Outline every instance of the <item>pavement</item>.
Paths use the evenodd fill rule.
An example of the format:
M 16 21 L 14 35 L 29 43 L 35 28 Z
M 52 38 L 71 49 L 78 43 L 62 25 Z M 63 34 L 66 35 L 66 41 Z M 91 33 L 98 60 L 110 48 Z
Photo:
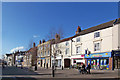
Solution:
M 50 69 L 40 68 L 39 67 L 37 71 L 33 71 L 25 68 L 24 69 L 13 67 L 6 67 L 2 69 L 2 80 L 20 80 L 18 79 L 23 80 L 27 80 L 25 79 L 31 80 L 35 80 L 39 79 L 38 80 L 40 79 L 45 80 L 49 79 L 50 80 L 62 79 L 62 80 L 66 79 L 64 80 L 68 79 L 70 80 L 75 79 L 75 80 L 79 79 L 90 80 L 94 80 L 98 79 L 99 80 L 107 79 L 114 80 L 112 79 L 118 80 L 119 77 L 120 79 L 119 70 L 113 70 L 115 71 L 111 70 L 91 70 L 91 74 L 80 74 L 77 69 L 63 69 L 65 70 L 57 69 L 55 71 L 55 76 L 53 79 L 52 74 L 52 70 Z

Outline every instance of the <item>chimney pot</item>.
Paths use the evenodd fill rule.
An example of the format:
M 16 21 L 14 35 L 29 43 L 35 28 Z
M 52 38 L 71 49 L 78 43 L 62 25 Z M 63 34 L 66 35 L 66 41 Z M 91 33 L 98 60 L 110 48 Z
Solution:
M 39 44 L 41 44 L 41 40 L 40 39 Z
M 33 49 L 35 46 L 35 41 L 33 44 Z
M 81 29 L 79 25 L 77 28 L 76 34 L 79 34 L 81 31 Z

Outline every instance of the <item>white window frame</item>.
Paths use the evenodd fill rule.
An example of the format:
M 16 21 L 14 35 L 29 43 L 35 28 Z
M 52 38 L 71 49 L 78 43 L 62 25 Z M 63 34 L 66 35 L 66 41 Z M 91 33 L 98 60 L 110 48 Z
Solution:
M 97 52 L 95 51 L 100 51 L 101 47 L 100 45 L 102 44 L 99 42 L 95 42 L 94 45 L 94 51 Z
M 46 50 L 45 52 L 45 57 L 46 55 Z
M 76 46 L 76 54 L 80 54 L 81 52 L 81 46 Z M 78 49 L 79 47 L 79 51 Z
M 66 48 L 65 54 L 68 55 L 69 53 L 69 48 Z
M 80 42 L 80 37 L 77 37 L 76 40 L 76 42 Z
M 69 42 L 66 42 L 65 45 L 68 46 L 69 44 Z
M 95 32 L 94 34 L 94 38 L 96 38 L 100 37 L 100 32 Z M 98 35 L 99 35 L 99 36 L 98 37 Z

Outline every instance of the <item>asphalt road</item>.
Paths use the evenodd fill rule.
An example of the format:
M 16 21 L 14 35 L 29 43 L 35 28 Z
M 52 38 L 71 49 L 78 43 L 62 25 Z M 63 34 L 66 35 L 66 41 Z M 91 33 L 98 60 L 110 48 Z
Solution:
M 4 67 L 6 68 L 2 69 L 2 80 L 60 80 L 58 79 L 63 80 L 81 80 L 79 79 L 84 80 L 82 79 L 87 80 L 107 80 L 105 79 L 114 80 L 118 80 L 118 70 L 110 71 L 112 70 L 91 70 L 91 74 L 80 74 L 77 69 L 63 69 L 65 70 L 57 69 L 55 72 L 55 76 L 53 79 L 52 74 L 52 70 L 50 69 L 38 68 L 38 70 L 36 71 L 32 71 L 27 69 L 23 69 L 14 67 Z

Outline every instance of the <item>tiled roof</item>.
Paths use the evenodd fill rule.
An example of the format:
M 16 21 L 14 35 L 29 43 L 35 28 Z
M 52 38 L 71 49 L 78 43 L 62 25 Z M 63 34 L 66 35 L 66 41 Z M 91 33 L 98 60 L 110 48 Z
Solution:
M 58 42 L 62 42 L 67 41 L 75 37 L 89 33 L 99 30 L 111 27 L 114 25 L 112 24 L 116 24 L 120 23 L 120 18 L 113 20 L 99 25 L 86 29 L 81 31 L 80 33 L 68 38 L 63 39 Z
M 108 28 L 113 26 L 113 24 L 117 24 L 120 23 L 120 18 L 113 20 L 99 25 L 93 27 L 83 30 L 78 34 L 77 33 L 74 37 L 81 35 L 82 35 L 92 32 L 103 29 Z

